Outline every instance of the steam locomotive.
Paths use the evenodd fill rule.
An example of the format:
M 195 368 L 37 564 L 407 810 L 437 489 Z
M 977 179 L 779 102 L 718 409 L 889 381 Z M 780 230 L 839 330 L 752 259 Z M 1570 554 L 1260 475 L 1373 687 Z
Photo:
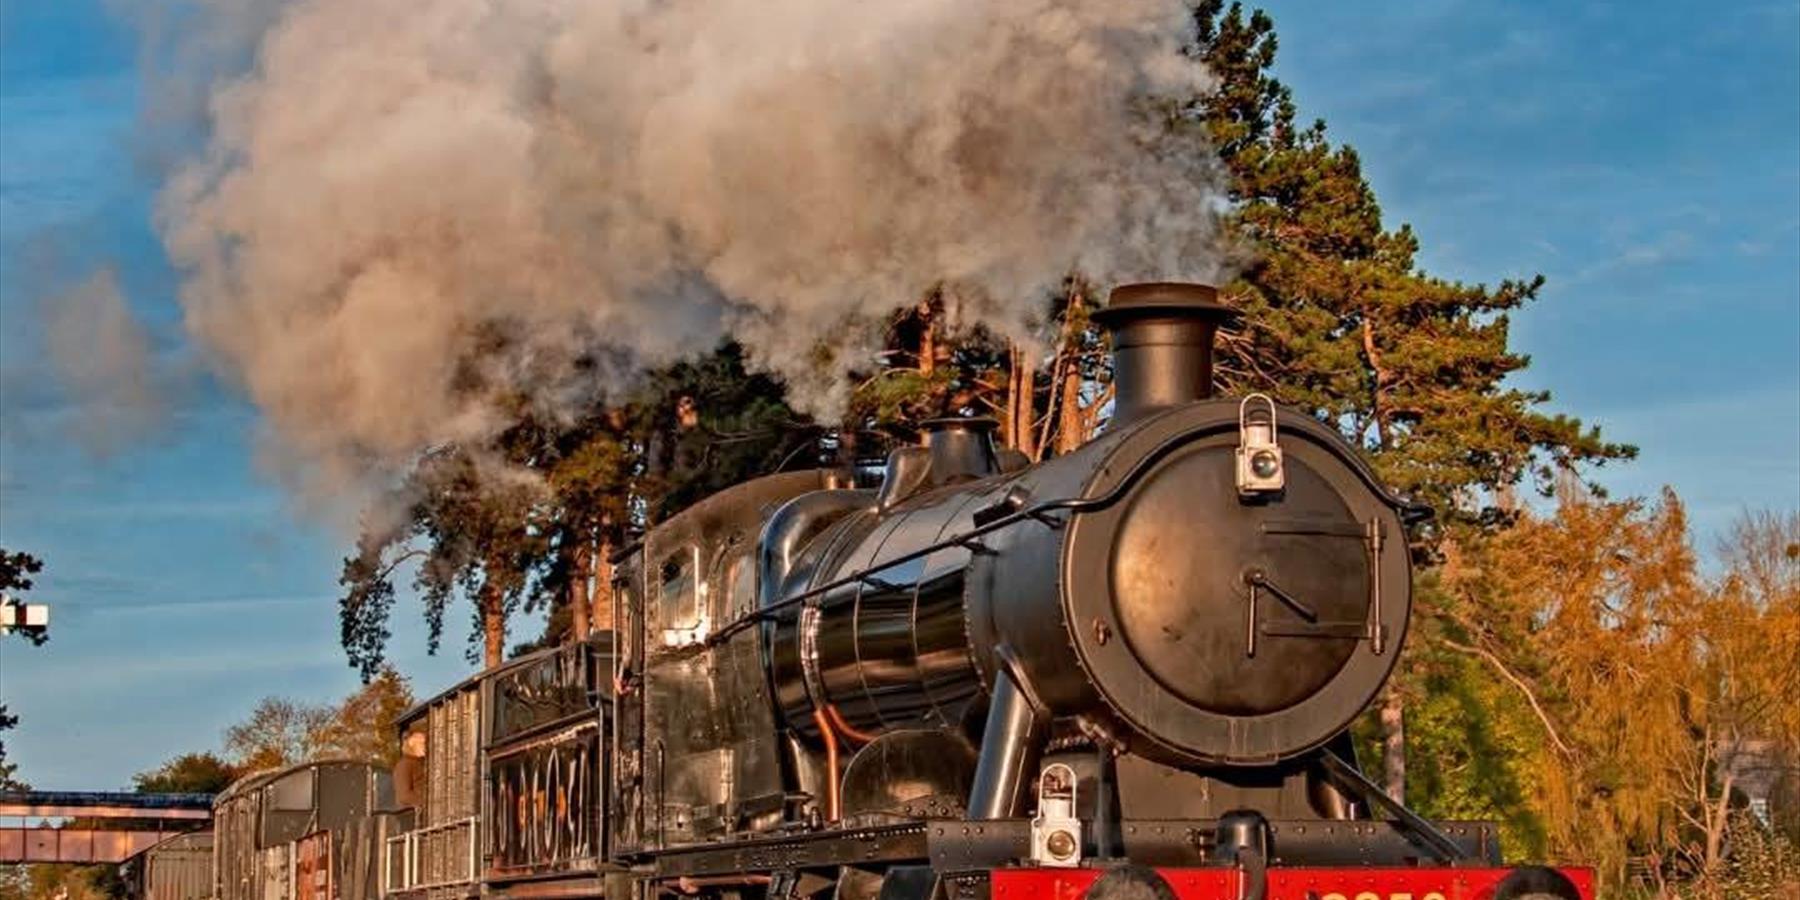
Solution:
M 1391 493 L 1334 429 L 1261 396 L 1213 397 L 1212 339 L 1231 313 L 1207 286 L 1159 283 L 1120 286 L 1094 318 L 1112 333 L 1115 403 L 1107 431 L 1079 449 L 1036 464 L 995 445 L 992 422 L 963 418 L 927 423 L 924 444 L 893 451 L 875 488 L 827 470 L 773 474 L 719 492 L 657 526 L 615 559 L 613 630 L 485 672 L 423 704 L 401 724 L 402 760 L 394 774 L 395 811 L 383 811 L 379 890 L 384 900 L 689 896 L 731 900 L 1108 900 L 1113 897 L 1369 900 L 1593 896 L 1589 870 L 1501 866 L 1495 825 L 1421 820 L 1362 776 L 1345 730 L 1388 680 L 1404 640 L 1412 597 L 1407 529 L 1424 512 Z

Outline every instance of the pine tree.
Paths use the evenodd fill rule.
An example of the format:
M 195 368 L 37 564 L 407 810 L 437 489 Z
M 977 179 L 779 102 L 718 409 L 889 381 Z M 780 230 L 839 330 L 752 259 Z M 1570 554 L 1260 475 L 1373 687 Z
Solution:
M 550 610 L 547 632 L 512 649 L 519 653 L 611 626 L 611 556 L 632 534 L 733 483 L 788 467 L 813 465 L 818 429 L 788 406 L 779 382 L 748 370 L 741 347 L 728 342 L 706 355 L 646 373 L 632 394 L 598 399 L 579 409 L 544 410 L 520 398 L 506 408 L 509 424 L 481 445 L 446 444 L 421 455 L 405 479 L 379 507 L 341 570 L 340 638 L 351 664 L 369 679 L 383 667 L 398 574 L 411 568 L 413 592 L 422 599 L 430 649 L 436 651 L 446 613 L 458 595 L 470 602 L 482 665 L 492 667 L 505 659 L 508 620 L 516 613 Z
M 1466 284 L 1426 274 L 1417 265 L 1418 238 L 1408 225 L 1389 230 L 1354 149 L 1329 140 L 1322 119 L 1301 127 L 1291 91 L 1270 73 L 1278 46 L 1269 16 L 1211 0 L 1199 5 L 1197 58 L 1220 79 L 1220 89 L 1190 105 L 1231 176 L 1234 225 L 1251 253 L 1251 264 L 1226 292 L 1242 313 L 1242 327 L 1225 335 L 1220 373 L 1232 391 L 1264 390 L 1337 426 L 1366 451 L 1391 485 L 1435 507 L 1443 524 L 1496 517 L 1495 495 L 1529 478 L 1548 492 L 1558 472 L 1633 457 L 1634 448 L 1601 440 L 1598 430 L 1541 409 L 1551 394 L 1510 388 L 1505 379 L 1525 368 L 1530 359 L 1509 348 L 1509 314 L 1537 298 L 1545 280 L 1536 275 L 1488 286 Z
M 1323 120 L 1302 126 L 1292 92 L 1271 74 L 1278 43 L 1270 17 L 1221 0 L 1206 0 L 1197 6 L 1195 57 L 1219 79 L 1219 90 L 1187 104 L 1186 117 L 1198 123 L 1230 175 L 1233 229 L 1244 241 L 1252 262 L 1225 292 L 1242 313 L 1241 326 L 1223 334 L 1218 372 L 1228 392 L 1263 391 L 1333 424 L 1365 451 L 1388 484 L 1437 510 L 1435 524 L 1419 537 L 1421 559 L 1431 561 L 1445 543 L 1507 518 L 1504 499 L 1521 482 L 1551 494 L 1561 473 L 1631 458 L 1635 448 L 1604 441 L 1596 429 L 1542 409 L 1550 393 L 1518 390 L 1505 382 L 1530 361 L 1509 347 L 1509 314 L 1540 296 L 1543 276 L 1506 280 L 1493 287 L 1466 284 L 1425 274 L 1417 265 L 1418 239 L 1409 226 L 1388 229 L 1355 150 L 1329 140 Z M 1405 706 L 1427 679 L 1415 648 L 1382 702 L 1384 776 L 1390 793 L 1406 797 Z

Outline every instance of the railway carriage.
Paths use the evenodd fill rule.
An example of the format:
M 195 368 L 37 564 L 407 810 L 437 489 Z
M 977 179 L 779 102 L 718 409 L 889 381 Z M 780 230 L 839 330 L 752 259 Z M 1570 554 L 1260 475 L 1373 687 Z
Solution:
M 387 896 L 396 900 L 448 900 L 483 895 L 496 897 L 595 896 L 607 856 L 604 808 L 609 757 L 610 634 L 602 634 L 578 644 L 535 652 L 474 676 L 413 709 L 399 723 L 402 757 L 397 772 L 399 801 L 412 815 L 412 827 L 388 838 L 384 874 Z
M 210 900 L 213 893 L 213 835 L 211 831 L 197 831 L 170 836 L 124 861 L 121 873 L 128 895 L 136 900 Z
M 212 896 L 217 900 L 378 900 L 382 893 L 379 877 L 380 851 L 387 831 L 397 827 L 401 817 L 394 811 L 391 776 L 385 768 L 352 761 L 316 761 L 243 777 L 215 799 L 213 843 L 214 871 Z
M 388 837 L 384 846 L 382 874 L 384 895 L 397 900 L 463 900 L 477 896 L 480 888 L 481 756 L 482 711 L 480 687 L 483 676 L 477 675 L 408 710 L 398 723 L 401 754 L 394 771 L 396 803 L 409 816 L 405 828 Z

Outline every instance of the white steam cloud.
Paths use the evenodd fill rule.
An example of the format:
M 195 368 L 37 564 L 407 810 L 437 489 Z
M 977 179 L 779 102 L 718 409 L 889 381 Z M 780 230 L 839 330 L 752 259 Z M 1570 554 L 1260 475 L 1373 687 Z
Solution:
M 1217 277 L 1215 170 L 1202 147 L 1152 153 L 1144 98 L 1204 92 L 1206 73 L 1181 53 L 1190 15 L 1180 0 L 906 0 L 884 4 L 833 0 L 297 0 L 270 17 L 243 16 L 243 2 L 228 3 L 234 22 L 264 21 L 251 70 L 212 89 L 210 142 L 165 188 L 158 223 L 183 274 L 187 324 L 211 358 L 261 406 L 285 455 L 311 471 L 339 476 L 380 470 L 440 441 L 479 438 L 498 425 L 495 396 L 523 396 L 547 405 L 613 388 L 630 368 L 708 349 L 733 334 L 810 409 L 829 414 L 842 400 L 833 369 L 858 364 L 845 344 L 858 326 L 944 282 L 957 293 L 964 318 L 1025 337 L 1043 293 L 1074 268 L 1100 279 Z

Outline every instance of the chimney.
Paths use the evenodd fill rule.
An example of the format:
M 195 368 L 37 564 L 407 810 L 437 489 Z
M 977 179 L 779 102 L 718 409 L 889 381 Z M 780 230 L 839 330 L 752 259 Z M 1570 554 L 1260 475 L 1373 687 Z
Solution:
M 1112 334 L 1115 395 L 1112 428 L 1176 405 L 1212 397 L 1212 362 L 1214 337 L 1219 326 L 1234 318 L 1235 312 L 1218 302 L 1216 288 L 1207 285 L 1172 282 L 1125 284 L 1113 289 L 1106 307 L 1094 312 L 1091 318 Z
M 925 434 L 934 485 L 981 478 L 1001 471 L 1001 462 L 994 438 L 998 424 L 995 419 L 983 417 L 954 417 L 927 420 L 919 424 Z

